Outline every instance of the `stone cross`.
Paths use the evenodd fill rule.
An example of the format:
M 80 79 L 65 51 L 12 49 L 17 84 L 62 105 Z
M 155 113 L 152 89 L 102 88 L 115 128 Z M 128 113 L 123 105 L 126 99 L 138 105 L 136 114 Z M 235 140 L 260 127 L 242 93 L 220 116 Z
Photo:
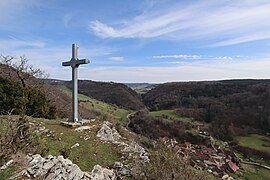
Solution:
M 90 63 L 90 61 L 86 59 L 83 59 L 79 60 L 78 57 L 78 47 L 76 44 L 72 44 L 72 56 L 71 60 L 67 62 L 63 62 L 62 65 L 63 66 L 71 66 L 72 68 L 72 115 L 70 120 L 71 122 L 75 122 L 79 121 L 78 106 L 78 75 L 77 71 L 80 64 L 86 64 Z

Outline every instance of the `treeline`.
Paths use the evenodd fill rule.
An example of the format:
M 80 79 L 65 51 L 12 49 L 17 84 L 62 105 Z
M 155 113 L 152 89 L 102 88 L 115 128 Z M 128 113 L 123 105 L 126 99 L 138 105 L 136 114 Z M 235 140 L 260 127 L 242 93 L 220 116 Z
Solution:
M 92 97 L 98 100 L 103 101 L 107 103 L 113 104 L 126 109 L 138 110 L 144 108 L 145 108 L 140 96 L 133 90 L 125 85 L 120 83 L 108 82 L 98 82 L 87 80 L 79 80 L 78 84 L 79 88 L 79 93 Z M 62 83 L 71 89 L 72 87 L 71 81 L 66 81 Z
M 261 81 L 249 80 L 241 81 L 208 82 L 169 83 L 163 84 L 153 89 L 143 96 L 143 101 L 151 111 L 166 109 L 178 109 L 174 112 L 180 116 L 195 118 L 194 119 L 211 123 L 210 129 L 215 136 L 224 140 L 230 140 L 238 133 L 243 131 L 238 131 L 239 129 L 255 129 L 266 132 L 270 132 L 270 86 L 269 81 Z

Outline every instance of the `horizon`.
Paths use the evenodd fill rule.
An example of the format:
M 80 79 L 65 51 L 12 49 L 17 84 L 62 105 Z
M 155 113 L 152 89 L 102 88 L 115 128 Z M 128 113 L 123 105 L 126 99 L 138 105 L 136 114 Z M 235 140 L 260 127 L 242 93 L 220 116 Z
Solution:
M 265 21 L 270 18 L 270 2 L 265 0 L 249 1 L 226 1 L 201 0 L 194 2 L 187 1 L 161 0 L 122 1 L 113 2 L 104 0 L 84 1 L 76 2 L 69 0 L 50 1 L 40 0 L 12 0 L 0 2 L 1 13 L 0 42 L 2 46 L 0 54 L 18 57 L 24 55 L 29 59 L 29 63 L 44 70 L 50 74 L 50 78 L 67 80 L 71 79 L 71 68 L 61 66 L 62 62 L 71 60 L 71 43 L 79 44 L 78 57 L 82 59 L 86 58 L 91 60 L 90 64 L 79 67 L 79 79 L 87 79 L 95 81 L 129 83 L 147 82 L 152 83 L 202 81 L 213 81 L 233 79 L 270 79 L 270 54 L 269 50 L 270 44 L 270 24 Z
M 159 84 L 172 83 L 176 83 L 193 82 L 211 82 L 228 81 L 235 81 L 250 80 L 255 81 L 266 80 L 270 80 L 270 77 L 269 79 L 265 78 L 266 79 L 261 78 L 263 79 L 224 79 L 208 80 L 195 80 L 179 81 L 174 81 L 158 82 L 125 82 L 109 81 L 97 81 L 89 79 L 78 79 L 78 81 L 86 81 L 103 82 L 108 83 L 112 82 L 113 83 L 130 84 Z M 73 81 L 70 79 L 66 79 L 68 80 L 63 79 L 59 79 L 47 78 L 48 80 L 52 80 L 69 81 Z

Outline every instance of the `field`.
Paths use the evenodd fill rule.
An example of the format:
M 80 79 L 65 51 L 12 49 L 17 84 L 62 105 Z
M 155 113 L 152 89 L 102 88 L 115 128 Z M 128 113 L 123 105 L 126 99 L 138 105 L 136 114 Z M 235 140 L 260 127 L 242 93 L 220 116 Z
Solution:
M 243 174 L 243 175 L 242 179 L 247 180 L 264 180 L 269 179 L 270 175 L 270 171 L 266 169 L 257 167 L 250 165 L 243 165 L 243 169 L 244 167 L 245 171 L 240 170 Z
M 251 148 L 256 150 L 270 153 L 270 139 L 264 136 L 256 134 L 252 134 L 248 136 L 242 136 L 237 138 L 238 141 L 241 146 Z
M 153 111 L 148 114 L 151 116 L 161 116 L 166 119 L 172 119 L 184 122 L 188 122 L 195 125 L 201 125 L 203 124 L 190 118 L 182 117 L 179 116 L 175 114 L 174 110 L 161 110 L 159 111 Z
M 105 115 L 109 118 L 116 123 L 118 123 L 121 125 L 125 126 L 128 122 L 127 115 L 131 113 L 132 111 L 120 108 L 116 106 L 111 105 L 84 95 L 79 93 L 78 95 L 79 103 L 82 106 L 89 109 L 93 109 L 100 112 Z M 71 96 L 71 90 L 65 86 L 59 86 L 59 89 L 63 92 Z

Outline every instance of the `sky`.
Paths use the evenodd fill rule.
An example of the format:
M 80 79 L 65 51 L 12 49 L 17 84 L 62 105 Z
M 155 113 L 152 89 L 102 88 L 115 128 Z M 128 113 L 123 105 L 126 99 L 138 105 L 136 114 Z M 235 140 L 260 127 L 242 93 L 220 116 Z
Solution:
M 98 81 L 131 82 L 140 82 L 159 83 L 177 81 L 193 81 L 231 79 L 270 79 L 270 0 L 148 0 L 77 0 L 0 0 L 0 55 L 5 56 L 10 55 L 18 58 L 24 56 L 29 59 L 29 63 L 44 70 L 50 74 L 50 78 L 67 80 L 71 80 L 71 67 L 62 67 L 62 62 L 71 60 L 71 47 L 72 43 L 78 44 L 78 59 L 88 58 L 92 63 L 79 66 L 79 78 Z

